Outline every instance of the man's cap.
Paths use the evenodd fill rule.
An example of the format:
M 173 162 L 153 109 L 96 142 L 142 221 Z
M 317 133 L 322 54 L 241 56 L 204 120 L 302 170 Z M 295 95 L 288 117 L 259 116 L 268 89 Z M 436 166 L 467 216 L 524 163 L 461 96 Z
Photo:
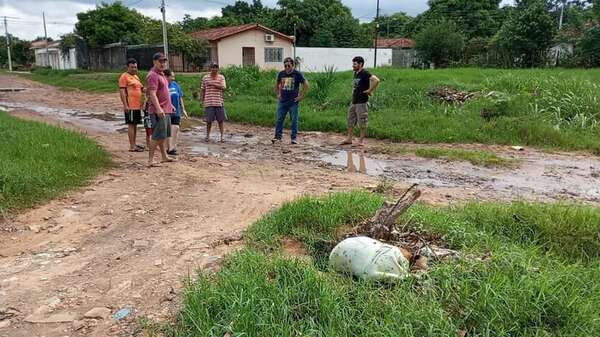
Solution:
M 166 58 L 162 52 L 158 52 L 153 55 L 153 60 L 159 60 L 166 59 Z
M 209 68 L 219 68 L 219 67 L 218 63 L 214 62 L 212 62 L 209 64 Z

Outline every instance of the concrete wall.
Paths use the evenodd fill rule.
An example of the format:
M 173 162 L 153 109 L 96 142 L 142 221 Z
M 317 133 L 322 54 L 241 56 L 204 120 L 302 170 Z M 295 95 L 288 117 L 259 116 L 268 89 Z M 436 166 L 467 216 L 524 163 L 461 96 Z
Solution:
M 279 69 L 283 67 L 282 62 L 265 62 L 265 48 L 283 48 L 283 58 L 288 57 L 293 57 L 293 45 L 291 41 L 283 39 L 275 34 L 275 42 L 265 42 L 265 31 L 256 29 L 237 34 L 219 41 L 217 49 L 218 59 L 219 66 L 225 67 L 235 65 L 242 66 L 242 47 L 255 47 L 255 64 L 262 69 Z
M 372 67 L 374 60 L 374 49 L 370 48 L 324 48 L 302 47 L 296 47 L 296 55 L 299 59 L 301 71 L 310 72 L 319 72 L 328 67 L 334 67 L 336 71 L 344 71 L 352 69 L 352 58 L 356 56 L 362 56 L 365 60 L 366 67 Z M 377 66 L 392 66 L 392 49 L 378 49 L 377 54 Z
M 34 52 L 35 58 L 35 62 L 36 66 L 40 66 L 44 67 L 49 66 L 53 69 L 57 70 L 76 69 L 77 67 L 77 57 L 75 48 L 69 49 L 69 54 L 63 54 L 61 50 L 56 48 L 48 48 L 47 51 L 44 47 L 43 49 L 35 49 Z

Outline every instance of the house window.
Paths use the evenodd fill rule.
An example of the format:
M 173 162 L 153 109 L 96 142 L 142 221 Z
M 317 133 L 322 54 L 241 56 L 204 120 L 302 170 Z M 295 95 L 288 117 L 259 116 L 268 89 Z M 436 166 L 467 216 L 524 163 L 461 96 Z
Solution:
M 265 62 L 282 62 L 283 60 L 283 48 L 265 48 Z

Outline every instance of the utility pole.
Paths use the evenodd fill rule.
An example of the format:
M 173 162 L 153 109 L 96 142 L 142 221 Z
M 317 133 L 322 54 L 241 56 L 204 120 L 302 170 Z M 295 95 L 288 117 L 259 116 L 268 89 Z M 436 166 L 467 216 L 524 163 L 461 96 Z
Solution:
M 379 28 L 379 12 L 380 4 L 379 0 L 377 0 L 377 4 L 375 22 L 376 24 L 374 50 L 374 64 L 373 68 L 376 68 L 377 66 L 377 55 Z
M 12 72 L 12 62 L 11 58 L 10 41 L 8 33 L 7 22 L 7 18 L 8 17 L 4 16 L 4 22 L 6 39 L 7 51 L 8 60 L 9 72 Z
M 559 23 L 559 32 L 562 28 L 564 15 L 564 11 L 566 3 L 566 0 L 563 0 L 562 3 L 560 16 Z
M 47 66 L 51 66 L 50 63 L 50 56 L 48 47 L 49 43 L 47 35 L 46 23 L 45 18 L 45 14 L 46 13 L 42 12 L 43 16 L 44 35 L 46 46 L 46 52 Z
M 167 32 L 166 19 L 166 9 L 165 0 L 161 0 L 161 7 L 160 7 L 162 14 L 162 19 L 163 39 L 163 47 L 165 56 L 167 59 L 167 66 L 169 61 L 168 46 Z
M 294 62 L 296 62 L 296 48 L 297 32 L 297 27 L 295 22 L 293 27 L 294 33 L 294 44 L 293 46 Z
M 559 33 L 562 29 L 564 16 L 564 11 L 566 3 L 567 0 L 563 0 L 562 3 L 559 21 L 559 29 L 558 27 Z M 555 66 L 558 66 L 561 52 L 561 46 L 559 45 L 558 44 L 555 56 Z

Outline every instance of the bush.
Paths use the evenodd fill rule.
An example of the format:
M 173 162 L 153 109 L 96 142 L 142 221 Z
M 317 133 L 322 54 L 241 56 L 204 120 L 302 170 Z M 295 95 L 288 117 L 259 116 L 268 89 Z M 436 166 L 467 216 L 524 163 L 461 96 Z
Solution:
M 421 31 L 415 38 L 416 45 L 415 46 L 421 58 L 427 62 L 433 63 L 436 68 L 442 68 L 446 67 L 453 61 L 459 61 L 463 50 L 465 38 L 463 34 L 459 32 L 457 27 L 454 23 L 447 21 L 430 24 Z
M 586 67 L 596 67 L 600 66 L 600 27 L 594 27 L 587 30 L 586 31 L 576 47 L 576 54 L 582 65 Z

